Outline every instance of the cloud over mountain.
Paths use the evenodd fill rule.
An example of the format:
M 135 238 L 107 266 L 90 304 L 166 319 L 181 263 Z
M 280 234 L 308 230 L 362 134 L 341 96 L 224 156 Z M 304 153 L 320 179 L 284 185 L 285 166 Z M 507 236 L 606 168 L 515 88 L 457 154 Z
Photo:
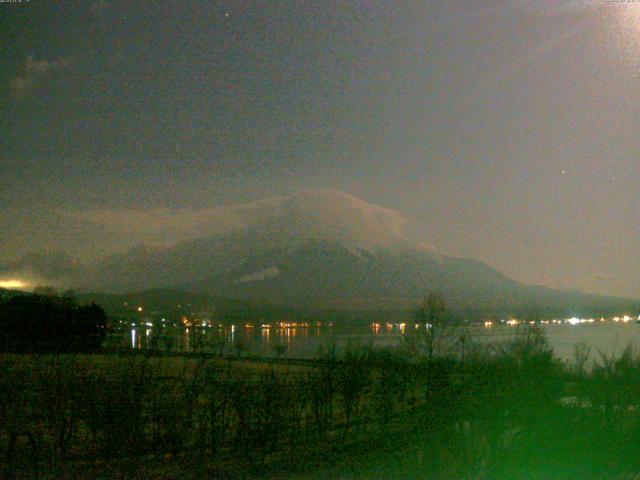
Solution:
M 295 195 L 276 197 L 245 204 L 202 209 L 100 210 L 66 212 L 70 217 L 102 226 L 114 234 L 131 236 L 146 245 L 168 246 L 179 242 L 211 237 L 246 230 L 250 230 L 264 241 L 273 238 L 285 236 L 291 239 L 307 239 L 340 241 L 354 248 L 368 249 L 405 247 L 413 243 L 404 235 L 408 220 L 398 212 L 379 206 L 370 204 L 348 194 L 332 189 L 305 190 Z M 420 246 L 415 242 L 416 247 L 421 249 L 430 248 L 424 244 Z

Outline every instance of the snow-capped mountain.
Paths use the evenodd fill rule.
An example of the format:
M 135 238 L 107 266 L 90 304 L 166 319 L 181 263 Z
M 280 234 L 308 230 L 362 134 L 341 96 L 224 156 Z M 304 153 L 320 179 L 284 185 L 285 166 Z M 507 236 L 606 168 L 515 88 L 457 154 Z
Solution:
M 312 246 L 332 247 L 358 259 L 366 255 L 398 254 L 412 252 L 437 261 L 440 257 L 432 247 L 408 239 L 404 233 L 407 220 L 397 212 L 371 204 L 336 190 L 306 190 L 294 195 L 278 197 L 246 204 L 205 210 L 189 217 L 190 223 L 197 219 L 201 233 L 200 238 L 183 241 L 167 246 L 139 246 L 122 255 L 111 256 L 99 264 L 89 277 L 103 280 L 100 285 L 121 290 L 156 285 L 169 286 L 191 283 L 222 275 L 229 276 L 230 283 L 251 283 L 276 277 L 283 271 L 275 261 L 282 263 L 286 258 Z M 165 224 L 175 225 L 181 223 L 173 216 Z M 149 223 L 147 218 L 139 218 L 140 223 Z M 160 215 L 153 213 L 155 222 Z
M 412 307 L 428 290 L 441 290 L 452 307 L 507 311 L 523 308 L 565 308 L 600 304 L 602 297 L 524 286 L 480 262 L 441 255 L 425 243 L 408 238 L 404 231 L 407 221 L 401 214 L 335 190 L 305 190 L 295 195 L 278 197 L 243 205 L 224 207 L 197 213 L 201 222 L 200 229 L 207 234 L 201 238 L 179 242 L 169 246 L 136 248 L 123 255 L 111 256 L 93 269 L 84 281 L 94 288 L 122 291 L 149 288 L 172 288 L 239 299 L 304 307 L 355 309 L 384 308 L 392 309 Z

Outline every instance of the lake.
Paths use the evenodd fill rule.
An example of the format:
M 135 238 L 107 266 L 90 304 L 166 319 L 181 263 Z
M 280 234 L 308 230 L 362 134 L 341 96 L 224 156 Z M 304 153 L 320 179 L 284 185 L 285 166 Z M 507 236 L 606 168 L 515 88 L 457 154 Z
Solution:
M 339 351 L 349 346 L 370 345 L 377 347 L 397 348 L 401 345 L 409 327 L 404 325 L 376 324 L 367 327 L 291 326 L 222 326 L 181 329 L 157 329 L 153 327 L 133 327 L 125 332 L 109 335 L 108 347 L 143 349 L 152 347 L 176 352 L 243 353 L 267 357 L 302 358 L 314 358 L 321 349 L 327 350 L 333 346 Z M 566 360 L 572 359 L 575 345 L 582 343 L 590 347 L 593 359 L 601 354 L 619 354 L 628 344 L 636 348 L 640 346 L 640 325 L 628 318 L 627 321 L 594 321 L 550 323 L 542 325 L 550 344 L 559 358 Z M 521 326 L 502 324 L 492 325 L 463 327 L 455 333 L 457 339 L 462 332 L 473 342 L 489 343 L 512 340 Z

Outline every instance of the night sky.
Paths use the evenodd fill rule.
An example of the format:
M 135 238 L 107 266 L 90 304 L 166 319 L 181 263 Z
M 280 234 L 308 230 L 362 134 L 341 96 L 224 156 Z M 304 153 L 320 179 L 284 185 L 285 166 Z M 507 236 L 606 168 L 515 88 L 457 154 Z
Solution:
M 95 212 L 114 214 L 172 209 L 182 212 L 251 201 L 308 188 L 331 187 L 401 212 L 412 220 L 412 235 L 435 245 L 443 253 L 483 260 L 519 281 L 640 298 L 640 4 L 574 0 L 464 1 L 187 1 L 24 1 L 0 5 L 0 262 L 10 263 L 31 252 L 66 252 L 85 261 L 134 245 L 145 225 L 133 225 L 131 235 L 112 235 L 108 227 L 89 221 Z

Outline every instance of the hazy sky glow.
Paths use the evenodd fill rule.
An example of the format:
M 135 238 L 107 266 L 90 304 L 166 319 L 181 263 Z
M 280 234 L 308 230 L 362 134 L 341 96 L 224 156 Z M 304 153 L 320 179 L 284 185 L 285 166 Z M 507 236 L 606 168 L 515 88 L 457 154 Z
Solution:
M 197 226 L 202 211 L 314 187 L 332 187 L 402 213 L 413 221 L 411 234 L 437 246 L 440 252 L 482 260 L 520 281 L 595 292 L 640 297 L 640 74 L 640 4 L 593 1 L 534 0 L 415 2 L 234 1 L 188 2 L 142 1 L 48 2 L 33 0 L 27 3 L 0 3 L 3 58 L 0 78 L 0 263 L 18 268 L 23 254 L 48 252 L 87 260 L 143 242 L 167 243 L 210 231 Z M 158 239 L 158 214 L 171 225 Z

